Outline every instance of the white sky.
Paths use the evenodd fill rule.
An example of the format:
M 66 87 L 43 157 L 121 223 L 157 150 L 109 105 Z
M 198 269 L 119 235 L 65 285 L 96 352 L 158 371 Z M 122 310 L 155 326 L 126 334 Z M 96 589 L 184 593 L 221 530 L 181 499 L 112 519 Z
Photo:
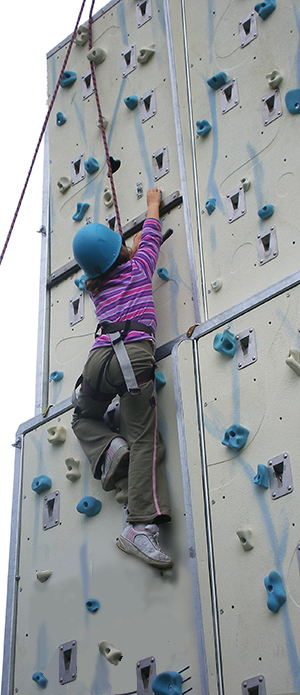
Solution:
M 2 672 L 2 658 L 6 603 L 6 592 L 11 514 L 11 504 L 15 450 L 12 446 L 18 426 L 34 416 L 35 400 L 35 385 L 40 257 L 41 236 L 37 232 L 41 225 L 43 149 L 42 144 L 9 244 L 0 268 L 1 333 L 0 348 L 1 380 L 1 420 L 0 453 L 2 490 L 0 508 L 0 551 L 1 563 L 0 586 L 0 676 Z M 47 110 L 46 53 L 73 31 L 82 1 L 65 3 L 57 0 L 42 4 L 36 0 L 15 0 L 12 6 L 6 1 L 1 8 L 2 32 L 0 47 L 2 70 L 1 93 L 2 101 L 0 139 L 1 165 L 1 212 L 0 245 L 2 251 L 39 137 Z M 91 0 L 87 0 L 81 23 L 88 19 Z M 95 0 L 94 14 L 108 3 L 103 0 Z

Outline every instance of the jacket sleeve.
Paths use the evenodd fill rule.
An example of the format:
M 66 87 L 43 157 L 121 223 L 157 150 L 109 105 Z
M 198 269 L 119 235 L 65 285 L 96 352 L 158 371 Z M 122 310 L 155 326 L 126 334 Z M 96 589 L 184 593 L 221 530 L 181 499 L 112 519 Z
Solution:
M 159 221 L 155 219 L 149 218 L 145 220 L 143 226 L 141 240 L 137 251 L 133 259 L 133 267 L 135 264 L 142 266 L 147 275 L 151 278 L 153 275 L 156 265 L 162 239 L 161 225 Z

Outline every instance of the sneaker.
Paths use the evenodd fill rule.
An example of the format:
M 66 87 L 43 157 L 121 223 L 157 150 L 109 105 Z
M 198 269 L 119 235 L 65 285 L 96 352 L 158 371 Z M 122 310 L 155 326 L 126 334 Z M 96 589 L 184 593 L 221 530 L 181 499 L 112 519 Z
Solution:
M 102 466 L 100 479 L 101 479 L 102 486 L 105 491 L 112 491 L 115 487 L 115 483 L 119 480 L 126 477 L 128 474 L 129 458 L 129 448 L 126 440 L 120 437 L 116 437 L 112 441 L 110 445 L 103 455 L 104 459 Z
M 142 530 L 135 528 L 133 524 L 127 523 L 125 528 L 116 542 L 117 546 L 126 553 L 134 555 L 142 559 L 152 566 L 161 569 L 170 569 L 173 565 L 172 559 L 166 555 L 159 545 L 159 530 L 157 525 L 153 524 L 148 524 Z

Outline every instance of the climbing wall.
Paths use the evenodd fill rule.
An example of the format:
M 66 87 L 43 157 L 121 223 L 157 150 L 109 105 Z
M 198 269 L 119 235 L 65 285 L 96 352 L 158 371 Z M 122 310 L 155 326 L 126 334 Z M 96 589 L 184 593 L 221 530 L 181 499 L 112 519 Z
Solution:
M 93 26 L 93 47 L 102 51 L 100 63 L 94 64 L 101 108 L 106 127 L 106 136 L 113 167 L 115 185 L 122 226 L 129 245 L 139 219 L 146 213 L 146 191 L 156 183 L 162 190 L 164 205 L 168 211 L 162 218 L 163 234 L 172 228 L 173 234 L 161 248 L 158 265 L 167 271 L 167 280 L 155 274 L 153 285 L 158 318 L 158 346 L 182 334 L 195 319 L 183 212 L 163 7 L 163 2 L 155 3 L 142 3 L 117 2 L 95 19 Z M 88 221 L 101 221 L 115 227 L 115 212 L 102 139 L 93 87 L 87 43 L 81 43 L 87 37 L 82 30 L 70 54 L 65 87 L 60 87 L 49 124 L 50 158 L 51 292 L 50 374 L 64 373 L 64 379 L 50 384 L 50 403 L 56 403 L 68 396 L 90 348 L 95 328 L 95 316 L 89 299 L 78 285 L 82 272 L 65 278 L 66 267 L 72 266 L 72 240 L 77 230 Z M 49 94 L 53 92 L 65 55 L 67 43 L 63 43 L 48 56 Z
M 213 316 L 244 300 L 297 270 L 299 265 L 297 225 L 297 183 L 299 179 L 299 158 L 294 144 L 299 140 L 299 43 L 300 16 L 298 3 L 282 0 L 276 4 L 274 0 L 261 3 L 254 9 L 255 3 L 237 0 L 212 0 L 194 3 L 178 0 L 170 4 L 182 130 L 186 132 L 184 150 L 187 170 L 190 174 L 189 201 L 193 210 L 195 197 L 199 208 L 198 226 L 195 210 L 193 227 L 195 239 L 197 227 L 201 241 L 203 257 L 203 284 L 207 307 L 207 316 Z M 186 52 L 175 31 L 182 8 L 185 21 Z M 190 107 L 190 121 L 186 118 Z
M 192 521 L 196 529 L 202 522 L 202 507 L 198 502 L 207 495 L 207 516 L 210 520 L 212 561 L 211 578 L 216 588 L 215 607 L 215 638 L 219 640 L 219 663 L 224 693 L 265 693 L 272 694 L 300 692 L 300 646 L 299 627 L 300 595 L 299 530 L 300 526 L 298 496 L 300 487 L 298 422 L 299 416 L 299 361 L 300 335 L 299 306 L 300 296 L 298 287 L 281 295 L 206 333 L 204 327 L 194 346 L 191 341 L 182 341 L 177 350 L 176 361 L 179 378 L 184 422 L 179 429 L 186 445 L 192 502 Z M 194 443 L 194 432 L 203 425 L 202 464 L 207 472 L 207 490 Z M 200 586 L 205 585 L 206 575 L 202 575 L 202 539 L 196 534 L 196 541 Z M 201 397 L 199 405 L 193 386 L 194 364 L 201 380 Z M 250 334 L 249 353 L 245 358 L 239 344 Z M 204 621 L 204 640 L 210 635 L 211 623 Z

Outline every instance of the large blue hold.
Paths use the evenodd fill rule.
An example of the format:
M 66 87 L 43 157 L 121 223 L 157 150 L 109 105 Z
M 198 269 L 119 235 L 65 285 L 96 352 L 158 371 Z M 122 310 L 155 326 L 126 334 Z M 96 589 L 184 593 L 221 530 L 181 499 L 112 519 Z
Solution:
M 77 505 L 77 511 L 82 514 L 84 514 L 88 517 L 95 516 L 100 512 L 102 505 L 100 501 L 95 498 L 91 496 L 87 496 L 83 498 Z
M 264 20 L 275 10 L 276 6 L 276 0 L 262 0 L 264 1 L 258 3 L 254 6 L 254 10 L 258 13 L 260 17 Z
M 50 380 L 55 381 L 53 382 L 58 382 L 63 379 L 64 375 L 63 371 L 54 370 L 54 371 L 50 373 Z
M 90 205 L 91 204 L 87 203 L 78 202 L 77 204 L 77 208 L 76 212 L 72 217 L 73 220 L 78 221 L 82 221 L 83 218 Z
M 86 607 L 88 611 L 93 613 L 97 612 L 100 607 L 100 604 L 98 600 L 96 599 L 88 599 L 86 602 Z
M 77 74 L 73 71 L 68 70 L 63 73 L 60 83 L 60 86 L 63 88 L 69 87 L 75 82 L 77 78 Z
M 209 198 L 205 203 L 205 207 L 209 215 L 211 215 L 215 209 L 216 207 L 216 198 L 212 197 L 213 198 Z
M 84 166 L 86 170 L 90 175 L 99 169 L 99 164 L 95 157 L 89 157 L 87 161 L 84 162 Z
M 204 120 L 196 122 L 197 131 L 197 135 L 203 137 L 209 133 L 212 128 L 211 124 L 205 119 Z
M 228 356 L 232 358 L 235 354 L 236 350 L 235 337 L 233 333 L 229 329 L 225 329 L 222 334 L 218 332 L 215 336 L 213 346 L 215 350 Z
M 274 205 L 268 204 L 266 205 L 265 205 L 258 210 L 258 214 L 261 219 L 266 219 L 273 215 L 274 211 L 275 210 Z
M 257 473 L 254 478 L 254 483 L 257 485 L 266 489 L 268 489 L 269 485 L 269 480 L 268 467 L 263 464 L 258 464 L 257 469 Z
M 245 444 L 247 440 L 249 434 L 249 430 L 243 426 L 234 424 L 225 431 L 224 438 L 222 444 L 234 450 L 238 450 L 242 448 Z
M 131 110 L 133 110 L 137 107 L 138 103 L 138 98 L 136 95 L 133 95 L 126 97 L 124 100 L 125 105 Z
M 31 489 L 37 493 L 37 494 L 41 494 L 46 491 L 50 489 L 52 486 L 52 482 L 51 478 L 45 475 L 41 475 L 39 476 L 34 478 L 31 485 Z
M 32 675 L 32 679 L 42 688 L 46 688 L 48 681 L 42 672 L 36 672 Z
M 266 589 L 268 593 L 267 606 L 269 610 L 276 613 L 286 600 L 286 594 L 281 577 L 276 571 L 271 571 L 269 575 L 265 577 L 264 582 Z
M 154 695 L 182 695 L 182 677 L 179 673 L 172 671 L 167 671 L 161 673 L 154 677 L 151 686 Z
M 300 114 L 300 89 L 294 89 L 288 91 L 285 96 L 285 100 L 288 111 L 293 115 L 295 115 Z
M 227 76 L 225 72 L 220 72 L 213 76 L 207 80 L 207 84 L 214 90 L 217 90 L 227 82 Z

